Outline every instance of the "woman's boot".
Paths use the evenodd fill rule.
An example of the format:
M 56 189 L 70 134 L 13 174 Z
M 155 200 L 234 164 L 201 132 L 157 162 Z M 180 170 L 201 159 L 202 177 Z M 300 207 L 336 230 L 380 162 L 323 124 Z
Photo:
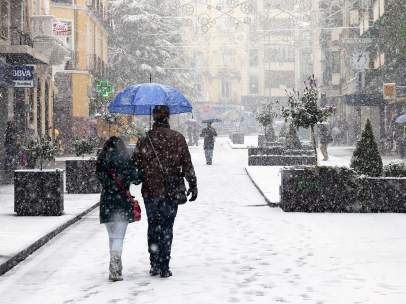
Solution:
M 114 282 L 117 281 L 121 281 L 123 280 L 122 273 L 122 266 L 121 257 L 117 255 L 112 255 L 110 260 L 109 273 L 109 280 Z

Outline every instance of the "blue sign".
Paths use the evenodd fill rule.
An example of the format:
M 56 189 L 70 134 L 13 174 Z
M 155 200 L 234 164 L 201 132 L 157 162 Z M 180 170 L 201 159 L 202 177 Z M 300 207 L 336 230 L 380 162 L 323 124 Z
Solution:
M 28 66 L 24 65 L 26 66 L 14 66 L 13 73 L 14 88 L 15 87 L 33 87 L 34 85 L 34 66 Z

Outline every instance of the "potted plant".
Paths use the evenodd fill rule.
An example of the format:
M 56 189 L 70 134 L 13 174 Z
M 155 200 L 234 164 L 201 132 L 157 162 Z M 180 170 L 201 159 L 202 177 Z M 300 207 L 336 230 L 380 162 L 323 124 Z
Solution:
M 90 155 L 94 153 L 98 145 L 98 139 L 89 137 L 88 138 L 78 139 L 74 141 L 74 150 L 77 157 L 82 157 L 79 159 L 69 159 L 65 161 L 66 169 L 66 189 L 68 193 L 81 194 L 100 193 L 102 189 L 96 175 L 96 159 Z M 86 154 L 88 157 L 85 158 Z
M 319 93 L 314 75 L 307 80 L 303 94 L 293 90 L 292 92 L 288 93 L 288 100 L 289 108 L 282 108 L 282 115 L 286 120 L 290 120 L 293 125 L 297 128 L 301 127 L 306 129 L 310 128 L 312 144 L 316 158 L 316 163 L 318 166 L 317 151 L 317 146 L 315 134 L 315 126 L 320 123 L 325 122 L 334 111 L 334 107 L 321 107 L 318 105 Z
M 39 169 L 16 170 L 14 176 L 14 211 L 19 215 L 29 215 L 33 216 L 44 215 L 50 215 L 54 216 L 61 215 L 64 209 L 63 184 L 63 170 L 53 169 L 43 170 L 44 162 L 53 160 L 57 151 L 57 147 L 52 140 L 45 138 L 41 138 L 30 141 L 25 148 L 27 154 L 30 159 L 35 159 L 37 164 L 39 160 Z
M 259 136 L 258 138 L 258 142 L 259 146 L 267 146 L 267 143 L 275 140 L 275 134 L 273 126 L 274 120 L 277 116 L 277 113 L 275 112 L 273 103 L 269 103 L 264 106 L 261 111 L 257 114 L 256 119 L 257 120 L 259 124 L 261 124 L 264 130 L 264 136 Z
M 351 163 L 351 168 L 344 168 L 328 166 L 318 167 L 307 167 L 286 169 L 282 169 L 281 198 L 281 207 L 284 211 L 303 212 L 406 212 L 406 167 L 401 164 L 393 164 L 383 167 L 377 144 L 374 137 L 370 121 L 367 121 L 365 128 L 354 152 Z

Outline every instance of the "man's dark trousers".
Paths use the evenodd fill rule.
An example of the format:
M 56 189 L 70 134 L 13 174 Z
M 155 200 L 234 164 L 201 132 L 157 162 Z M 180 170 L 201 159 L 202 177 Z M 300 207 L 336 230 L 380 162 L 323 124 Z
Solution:
M 177 203 L 166 199 L 151 199 L 145 198 L 144 200 L 148 221 L 148 244 L 150 256 L 151 267 L 164 271 L 169 269 L 169 265 L 173 235 L 173 227 L 178 207 Z

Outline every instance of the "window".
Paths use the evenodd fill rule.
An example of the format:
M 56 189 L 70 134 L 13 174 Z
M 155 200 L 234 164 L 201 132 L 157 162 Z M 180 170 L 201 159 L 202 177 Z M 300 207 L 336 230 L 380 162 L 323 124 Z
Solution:
M 222 97 L 225 98 L 230 98 L 231 96 L 231 85 L 229 81 L 224 79 L 222 81 Z
M 286 62 L 294 62 L 295 56 L 295 52 L 292 46 L 280 45 L 281 46 L 272 47 L 265 50 L 264 57 L 264 62 L 266 63 L 277 62 L 281 63 Z
M 295 85 L 295 75 L 294 71 L 266 71 L 265 74 L 265 87 L 268 88 L 279 88 L 282 86 L 289 88 L 293 88 Z
M 332 55 L 332 72 L 335 73 L 340 73 L 340 52 L 333 52 Z
M 250 76 L 249 87 L 249 94 L 258 94 L 258 77 L 256 76 Z
M 52 0 L 52 2 L 56 3 L 67 4 L 72 4 L 72 0 Z
M 0 0 L 0 38 L 7 39 L 8 39 L 9 33 L 9 1 L 7 0 Z
M 249 64 L 251 67 L 255 67 L 258 66 L 258 50 L 256 49 L 253 49 L 249 50 Z

